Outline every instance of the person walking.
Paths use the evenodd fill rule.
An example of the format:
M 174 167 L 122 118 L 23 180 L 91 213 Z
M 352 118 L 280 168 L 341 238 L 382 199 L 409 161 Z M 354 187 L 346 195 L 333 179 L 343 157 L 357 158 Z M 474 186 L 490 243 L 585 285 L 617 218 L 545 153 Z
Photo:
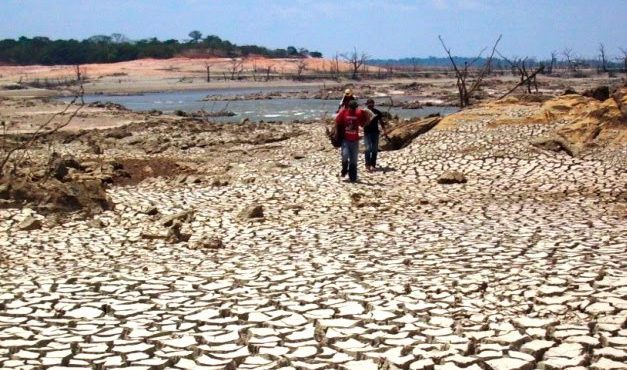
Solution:
M 348 103 L 353 100 L 356 100 L 352 90 L 349 88 L 350 89 L 346 89 L 337 109 L 336 112 L 337 114 L 342 109 L 347 109 L 348 107 Z
M 380 133 L 379 124 L 386 134 L 387 132 L 387 128 L 383 118 L 382 112 L 375 108 L 375 103 L 373 99 L 368 99 L 366 103 L 367 108 L 372 114 L 372 119 L 364 127 L 365 162 L 366 170 L 370 172 L 376 169 Z
M 362 127 L 369 122 L 369 116 L 365 111 L 358 108 L 358 102 L 352 99 L 348 104 L 346 109 L 341 109 L 336 118 L 337 129 L 342 138 L 341 149 L 341 176 L 345 177 L 348 173 L 350 182 L 357 182 L 357 168 L 359 149 L 359 127 Z

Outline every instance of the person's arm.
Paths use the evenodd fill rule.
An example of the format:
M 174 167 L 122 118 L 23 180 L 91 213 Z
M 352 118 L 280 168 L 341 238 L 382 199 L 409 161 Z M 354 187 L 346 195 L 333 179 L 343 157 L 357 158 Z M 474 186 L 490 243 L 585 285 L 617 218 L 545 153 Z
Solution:
M 387 126 L 386 122 L 385 122 L 382 114 L 380 112 L 379 114 L 380 118 L 379 119 L 379 123 L 381 127 L 384 131 L 387 131 Z
M 336 113 L 337 113 L 341 110 L 345 103 L 345 101 L 347 98 L 347 96 L 343 96 L 340 102 L 337 111 L 336 109 Z
M 379 121 L 378 123 L 381 127 L 385 136 L 387 136 L 389 131 L 387 123 L 384 121 L 384 117 L 381 111 L 380 110 L 376 110 L 378 119 Z
M 362 112 L 364 117 L 363 121 L 362 126 L 366 126 L 372 123 L 373 120 L 375 115 L 374 114 L 370 109 L 363 109 Z

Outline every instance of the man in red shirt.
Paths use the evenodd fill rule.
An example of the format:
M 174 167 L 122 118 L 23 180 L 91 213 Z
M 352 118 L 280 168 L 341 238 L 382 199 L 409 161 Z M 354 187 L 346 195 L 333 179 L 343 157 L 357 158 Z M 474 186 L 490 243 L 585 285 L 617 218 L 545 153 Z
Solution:
M 343 139 L 341 146 L 341 160 L 342 165 L 341 176 L 344 177 L 347 173 L 351 182 L 357 182 L 357 168 L 359 149 L 359 127 L 362 127 L 369 122 L 369 115 L 364 111 L 358 108 L 358 102 L 352 99 L 348 104 L 348 109 L 341 109 L 336 118 L 337 129 Z

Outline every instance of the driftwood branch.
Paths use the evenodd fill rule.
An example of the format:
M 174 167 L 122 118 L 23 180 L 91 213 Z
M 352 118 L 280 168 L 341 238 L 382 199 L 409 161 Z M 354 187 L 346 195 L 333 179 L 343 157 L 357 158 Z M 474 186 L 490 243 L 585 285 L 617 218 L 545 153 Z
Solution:
M 542 65 L 538 68 L 531 74 L 521 81 L 515 86 L 506 93 L 502 95 L 499 99 L 503 99 L 514 91 L 519 87 L 526 83 L 528 81 L 535 78 L 536 75 L 544 70 L 545 67 L 546 66 Z
M 31 135 L 29 139 L 8 150 L 2 149 L 6 151 L 0 161 L 0 177 L 5 175 L 4 169 L 15 153 L 19 151 L 23 151 L 22 155 L 16 160 L 17 164 L 21 163 L 26 155 L 26 152 L 38 139 L 50 136 L 71 123 L 71 122 L 85 105 L 84 96 L 83 75 L 78 64 L 75 69 L 78 87 L 74 98 L 66 105 L 62 111 L 55 113 L 47 120 L 38 126 L 36 130 Z M 49 126 L 57 117 L 65 115 L 73 106 L 76 107 L 70 114 L 68 118 L 58 123 L 51 128 Z M 7 134 L 5 130 L 3 137 Z

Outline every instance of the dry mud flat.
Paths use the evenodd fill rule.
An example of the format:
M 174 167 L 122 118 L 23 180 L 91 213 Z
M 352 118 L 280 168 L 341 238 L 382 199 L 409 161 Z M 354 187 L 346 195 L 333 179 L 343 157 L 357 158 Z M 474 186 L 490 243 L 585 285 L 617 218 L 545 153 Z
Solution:
M 77 219 L 56 225 L 30 209 L 0 211 L 0 366 L 4 368 L 265 369 L 623 369 L 627 360 L 627 231 L 625 187 L 627 183 L 624 120 L 619 103 L 593 103 L 591 99 L 572 96 L 544 104 L 513 101 L 485 105 L 451 116 L 401 150 L 381 153 L 382 171 L 368 174 L 360 168 L 361 182 L 352 186 L 337 179 L 339 156 L 325 141 L 322 127 L 313 125 L 263 126 L 246 134 L 268 140 L 242 140 L 228 132 L 204 130 L 193 133 L 195 146 L 178 145 L 192 130 L 181 126 L 178 138 L 171 126 L 151 125 L 153 138 L 172 137 L 160 153 L 146 154 L 152 147 L 125 135 L 105 148 L 105 156 L 184 162 L 197 169 L 193 182 L 186 177 L 150 178 L 141 183 L 107 190 L 116 208 L 96 216 L 97 221 Z M 558 146 L 553 151 L 532 145 L 534 140 L 556 136 L 581 149 L 573 157 Z M 439 184 L 437 178 L 448 169 L 463 172 L 465 184 Z M 16 225 L 28 216 L 41 220 L 43 227 L 20 232 Z M 593 124 L 593 118 L 609 120 L 593 135 L 572 135 Z M 77 139 L 62 147 L 74 153 L 86 152 L 87 144 Z M 586 121 L 574 119 L 570 114 L 585 114 Z M 171 237 L 173 227 L 184 237 Z

